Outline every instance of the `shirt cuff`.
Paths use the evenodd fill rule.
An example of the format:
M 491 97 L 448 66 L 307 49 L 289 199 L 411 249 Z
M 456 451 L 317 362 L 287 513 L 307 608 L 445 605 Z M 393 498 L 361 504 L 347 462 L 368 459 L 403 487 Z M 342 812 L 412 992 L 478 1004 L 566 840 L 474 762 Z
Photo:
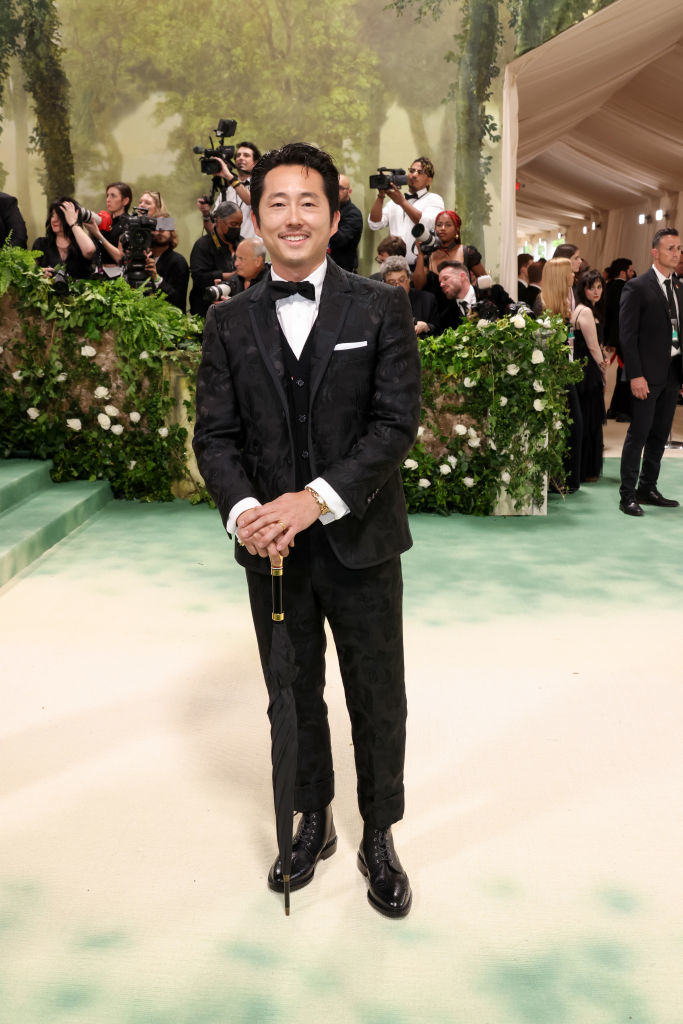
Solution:
M 242 512 L 251 508 L 260 507 L 261 503 L 256 499 L 252 497 L 248 497 L 241 500 L 231 508 L 226 526 L 226 532 L 230 535 L 236 534 L 237 524 L 237 520 Z
M 350 513 L 350 509 L 334 489 L 322 478 L 316 478 L 307 485 L 317 492 L 321 496 L 328 506 L 330 512 L 319 517 L 319 521 L 327 525 L 337 520 Z

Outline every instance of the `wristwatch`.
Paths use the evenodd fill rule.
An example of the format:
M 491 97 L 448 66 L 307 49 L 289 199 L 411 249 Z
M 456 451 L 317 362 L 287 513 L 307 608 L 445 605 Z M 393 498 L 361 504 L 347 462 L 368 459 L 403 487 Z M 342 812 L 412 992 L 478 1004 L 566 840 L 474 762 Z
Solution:
M 330 513 L 331 511 L 325 500 L 310 486 L 306 486 L 305 489 L 313 496 L 319 507 L 319 517 Z

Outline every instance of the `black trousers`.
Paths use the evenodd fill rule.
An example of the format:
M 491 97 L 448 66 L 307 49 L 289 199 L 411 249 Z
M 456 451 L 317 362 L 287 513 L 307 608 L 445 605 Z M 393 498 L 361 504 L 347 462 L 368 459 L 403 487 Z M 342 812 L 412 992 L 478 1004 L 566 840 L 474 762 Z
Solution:
M 648 487 L 655 486 L 658 479 L 663 452 L 670 433 L 680 388 L 679 369 L 680 359 L 671 360 L 666 382 L 655 387 L 651 385 L 649 395 L 644 399 L 638 399 L 632 396 L 630 411 L 631 419 L 622 450 L 620 495 L 623 501 L 635 498 L 637 486 Z
M 299 671 L 293 686 L 297 711 L 298 751 L 295 808 L 300 811 L 320 810 L 334 799 L 334 776 L 325 692 L 325 619 L 329 622 L 336 646 L 352 732 L 357 779 L 358 804 L 363 820 L 376 828 L 385 828 L 402 818 L 404 809 L 403 775 L 407 711 L 405 689 L 402 626 L 402 577 L 399 557 L 367 570 L 348 570 L 339 563 L 324 536 L 325 527 L 317 523 L 296 538 L 296 546 L 284 562 L 283 601 L 286 628 L 292 642 Z M 246 570 L 251 606 L 262 666 L 268 663 L 272 631 L 271 576 Z

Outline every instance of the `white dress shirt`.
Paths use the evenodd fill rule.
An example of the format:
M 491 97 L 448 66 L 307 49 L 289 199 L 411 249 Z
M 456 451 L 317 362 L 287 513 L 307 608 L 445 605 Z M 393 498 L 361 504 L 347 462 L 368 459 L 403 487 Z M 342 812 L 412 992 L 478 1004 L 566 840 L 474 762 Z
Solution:
M 663 294 L 667 303 L 668 310 L 668 300 L 667 291 L 665 285 L 665 281 L 670 281 L 672 285 L 672 292 L 674 304 L 677 312 L 678 329 L 679 333 L 678 339 L 680 343 L 680 311 L 677 300 L 676 291 L 673 287 L 673 274 L 667 277 L 660 272 L 654 264 L 652 268 L 654 271 Z M 672 345 L 671 352 L 671 357 L 680 356 L 680 349 Z
M 378 221 L 374 221 L 368 217 L 368 225 L 374 232 L 383 228 L 389 228 L 389 234 L 402 238 L 406 244 L 406 258 L 409 264 L 414 264 L 417 258 L 416 251 L 412 249 L 415 242 L 412 230 L 415 225 L 401 207 L 391 200 L 387 200 L 382 211 L 382 218 Z M 430 192 L 427 188 L 417 191 L 417 199 L 407 200 L 410 204 L 421 211 L 420 223 L 424 226 L 427 232 L 434 230 L 435 221 L 439 213 L 445 209 L 444 201 L 440 195 Z
M 315 289 L 315 302 L 298 293 L 278 299 L 275 304 L 276 312 L 281 329 L 293 353 L 299 359 L 317 317 L 327 265 L 326 260 L 303 280 L 311 282 Z M 350 513 L 348 506 L 332 487 L 324 479 L 319 477 L 311 481 L 308 485 L 320 495 L 329 507 L 330 512 L 320 517 L 320 521 L 325 525 Z M 230 535 L 236 531 L 236 522 L 240 514 L 247 509 L 260 506 L 260 502 L 252 497 L 248 497 L 233 505 L 225 528 Z M 286 280 L 277 274 L 271 269 L 272 280 Z

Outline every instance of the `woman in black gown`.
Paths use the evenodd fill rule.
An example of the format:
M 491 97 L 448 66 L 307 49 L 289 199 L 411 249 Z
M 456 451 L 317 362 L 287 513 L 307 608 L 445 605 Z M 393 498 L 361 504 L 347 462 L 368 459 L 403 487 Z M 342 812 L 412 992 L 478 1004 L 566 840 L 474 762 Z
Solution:
M 577 285 L 576 304 L 571 316 L 571 324 L 574 334 L 574 359 L 585 361 L 583 379 L 576 384 L 576 390 L 581 408 L 583 421 L 583 437 L 581 449 L 580 470 L 580 482 L 595 482 L 601 474 L 603 457 L 604 388 L 608 363 L 602 351 L 602 329 L 600 307 L 603 289 L 602 277 L 598 270 L 589 269 L 581 275 Z

